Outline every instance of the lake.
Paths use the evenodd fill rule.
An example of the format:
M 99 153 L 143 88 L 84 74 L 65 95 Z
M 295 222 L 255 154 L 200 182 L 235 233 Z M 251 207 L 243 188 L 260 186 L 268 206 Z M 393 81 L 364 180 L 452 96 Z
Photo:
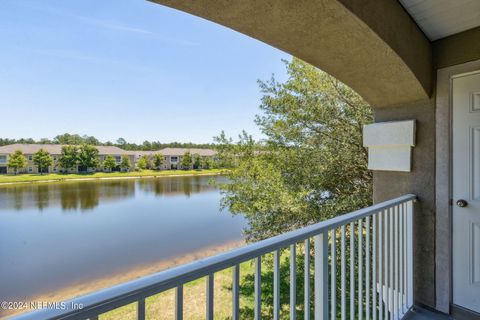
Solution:
M 16 301 L 65 289 L 74 284 L 85 283 L 133 270 L 138 267 L 170 260 L 185 254 L 196 252 L 242 239 L 242 228 L 246 226 L 246 220 L 240 216 L 233 216 L 227 211 L 220 212 L 220 194 L 218 189 L 209 183 L 209 179 L 225 181 L 225 177 L 170 177 L 139 179 L 88 181 L 21 185 L 0 187 L 0 296 L 2 300 Z

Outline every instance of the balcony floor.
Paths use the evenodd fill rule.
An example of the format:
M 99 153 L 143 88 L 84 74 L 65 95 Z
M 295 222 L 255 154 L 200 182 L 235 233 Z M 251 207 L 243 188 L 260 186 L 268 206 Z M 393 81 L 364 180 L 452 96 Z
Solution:
M 410 311 L 403 319 L 404 320 L 454 320 L 450 316 L 438 313 L 433 312 L 419 307 L 416 307 Z

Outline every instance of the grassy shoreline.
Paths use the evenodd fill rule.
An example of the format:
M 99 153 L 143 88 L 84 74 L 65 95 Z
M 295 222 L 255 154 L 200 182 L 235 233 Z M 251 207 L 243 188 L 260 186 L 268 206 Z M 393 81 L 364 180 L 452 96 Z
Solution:
M 0 175 L 0 186 L 5 185 L 31 183 L 38 183 L 59 182 L 75 180 L 83 181 L 88 180 L 126 179 L 137 178 L 171 177 L 180 176 L 220 175 L 226 171 L 223 169 L 207 169 L 205 170 L 164 170 L 160 171 L 148 170 L 128 172 L 115 172 L 109 173 L 99 172 L 87 174 L 42 174 L 44 175 L 36 174 L 2 175 Z

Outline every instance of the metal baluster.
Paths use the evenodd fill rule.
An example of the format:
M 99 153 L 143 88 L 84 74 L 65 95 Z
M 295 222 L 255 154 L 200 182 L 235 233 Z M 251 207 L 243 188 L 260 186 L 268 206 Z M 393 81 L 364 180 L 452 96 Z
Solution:
M 182 320 L 183 318 L 183 285 L 180 285 L 176 287 L 175 294 L 175 320 Z
M 378 310 L 379 316 L 379 320 L 383 320 L 383 217 L 384 211 L 383 211 L 379 213 L 378 229 L 379 227 L 378 236 L 378 240 L 379 244 L 378 249 L 379 256 L 378 261 L 378 274 L 379 278 L 378 283 L 378 292 L 379 305 Z
M 233 301 L 232 302 L 232 319 L 235 320 L 240 320 L 239 313 L 239 266 L 238 264 L 234 266 L 233 265 L 232 293 L 232 297 Z
M 408 237 L 408 232 L 407 227 L 408 229 L 407 222 L 407 215 L 405 210 L 403 217 L 404 233 L 404 292 L 404 312 L 405 314 L 408 310 L 408 298 L 407 300 L 408 292 L 408 277 L 407 275 L 408 269 L 407 265 L 408 261 L 408 256 L 407 252 L 408 244 L 407 245 Z
M 305 252 L 304 257 L 304 319 L 306 320 L 310 320 L 310 239 L 306 239 L 304 244 L 305 248 L 304 247 Z
M 137 303 L 137 320 L 145 320 L 145 299 L 143 298 L 141 299 L 139 299 Z
M 366 320 L 370 320 L 370 266 L 370 262 L 371 258 L 370 253 L 370 216 L 368 216 L 367 215 L 365 224 L 366 234 L 366 281 L 365 285 L 366 307 Z
M 389 229 L 390 227 L 389 236 L 390 253 L 389 264 L 389 297 L 388 295 L 389 301 L 390 319 L 394 319 L 394 305 L 393 301 L 394 279 L 394 245 L 393 247 L 394 241 L 394 226 L 393 228 L 394 223 L 393 214 L 394 208 L 390 208 L 389 217 Z
M 314 267 L 315 271 L 314 273 L 315 305 L 315 320 L 323 320 L 328 319 L 328 233 L 324 232 L 314 237 L 315 245 Z
M 293 244 L 290 247 L 290 319 L 295 319 L 296 317 L 296 246 L 297 245 Z
M 399 206 L 395 206 L 394 219 L 394 249 L 395 253 L 394 258 L 394 270 L 395 279 L 394 296 L 394 305 L 395 319 L 399 320 L 399 305 L 398 301 L 399 295 L 399 270 L 398 263 L 399 259 L 398 252 L 398 216 Z
M 413 201 L 408 201 L 406 205 L 407 207 L 407 242 L 408 246 L 407 251 L 408 255 L 407 264 L 408 270 L 407 268 L 408 280 L 408 294 L 407 298 L 408 304 L 408 308 L 412 307 L 413 303 L 413 235 L 413 216 L 412 218 L 413 210 Z
M 403 317 L 404 313 L 404 281 L 403 283 L 404 275 L 403 276 L 404 269 L 404 255 L 403 248 L 404 236 L 403 232 L 404 228 L 403 220 L 404 210 L 404 204 L 400 204 L 399 221 L 399 284 L 400 287 L 399 292 L 399 299 L 400 317 Z
M 206 306 L 207 304 L 206 313 L 206 319 L 209 320 L 213 320 L 214 316 L 214 274 L 211 274 L 207 276 L 206 287 L 206 292 L 207 290 L 206 297 Z
M 346 313 L 347 315 L 346 308 L 346 276 L 345 249 L 346 251 L 345 244 L 346 240 L 345 231 L 345 225 L 342 225 L 341 230 L 341 318 L 342 320 L 346 320 Z
M 363 220 L 361 219 L 359 220 L 358 221 L 358 253 L 358 319 L 361 320 L 363 319 L 363 258 L 363 229 L 362 224 L 363 226 Z
M 353 320 L 355 319 L 355 270 L 354 266 L 355 262 L 355 251 L 354 249 L 355 245 L 355 241 L 354 222 L 351 222 L 350 225 L 350 319 Z
M 384 298 L 385 314 L 385 319 L 388 320 L 389 318 L 389 271 L 388 273 L 389 267 L 388 263 L 389 261 L 389 255 L 388 248 L 389 250 L 388 241 L 388 232 L 389 210 L 387 209 L 385 210 L 384 219 L 384 276 L 385 280 L 384 295 L 383 300 Z
M 377 259 L 378 261 L 377 252 L 377 224 L 378 214 L 376 214 L 372 216 L 372 220 L 373 226 L 372 225 L 373 233 L 373 240 L 372 249 L 373 259 L 372 268 L 373 266 L 372 275 L 373 280 L 372 283 L 372 302 L 373 320 L 377 320 L 377 289 L 376 285 L 377 281 Z
M 334 228 L 331 232 L 331 286 L 330 290 L 331 296 L 331 319 L 334 320 L 336 319 L 336 242 L 336 231 Z
M 260 256 L 255 259 L 255 283 L 254 294 L 255 300 L 254 311 L 254 319 L 257 320 L 261 320 L 261 258 Z
M 275 250 L 274 253 L 274 264 L 273 269 L 274 267 L 274 278 L 273 295 L 274 305 L 273 303 L 274 309 L 273 307 L 274 320 L 279 320 L 280 318 L 280 250 Z

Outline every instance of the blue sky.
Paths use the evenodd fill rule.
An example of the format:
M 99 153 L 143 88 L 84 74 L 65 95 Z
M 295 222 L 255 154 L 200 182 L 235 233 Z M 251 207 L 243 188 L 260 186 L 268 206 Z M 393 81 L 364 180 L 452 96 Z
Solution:
M 261 135 L 253 122 L 260 100 L 257 79 L 269 79 L 272 73 L 280 80 L 285 79 L 285 69 L 281 59 L 290 59 L 289 55 L 258 41 L 226 28 L 194 16 L 142 0 L 1 0 L 0 5 L 0 108 L 2 121 L 0 137 L 18 138 L 22 137 L 49 138 L 65 132 L 93 135 L 102 140 L 114 141 L 121 136 L 130 142 L 141 143 L 143 140 L 208 142 L 222 130 L 235 137 L 243 128 L 259 139 Z

